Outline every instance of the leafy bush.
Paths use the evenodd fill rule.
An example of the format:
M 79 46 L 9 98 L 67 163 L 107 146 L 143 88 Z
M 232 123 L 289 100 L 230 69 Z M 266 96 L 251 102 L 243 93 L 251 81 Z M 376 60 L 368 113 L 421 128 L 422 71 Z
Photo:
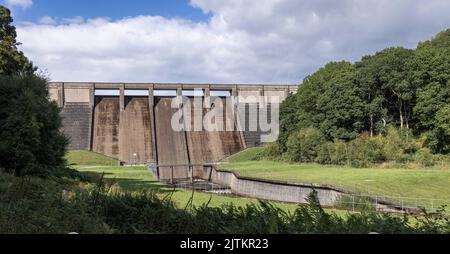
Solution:
M 348 163 L 348 148 L 346 143 L 340 140 L 338 140 L 332 144 L 334 145 L 330 147 L 331 155 L 331 161 L 333 164 L 342 165 Z
M 449 162 L 448 155 L 433 155 L 429 149 L 423 147 L 428 137 L 422 136 L 416 139 L 410 130 L 400 130 L 392 127 L 387 130 L 386 136 L 379 135 L 372 137 L 367 132 L 360 135 L 355 139 L 348 142 L 337 140 L 333 142 L 327 142 L 322 134 L 319 130 L 312 128 L 302 129 L 290 136 L 287 145 L 287 149 L 285 153 L 278 142 L 266 146 L 260 154 L 260 158 L 264 158 L 272 160 L 282 160 L 290 162 L 316 162 L 322 164 L 346 165 L 356 167 L 367 167 L 387 162 L 394 165 L 403 166 L 407 163 L 416 163 L 426 167 L 432 166 L 438 163 L 443 165 Z
M 315 160 L 317 163 L 324 164 L 331 164 L 332 160 L 331 158 L 333 153 L 334 153 L 334 144 L 330 142 L 329 142 L 322 144 L 319 148 L 317 156 Z
M 384 143 L 383 152 L 385 157 L 387 161 L 393 161 L 397 162 L 401 160 L 402 159 L 404 155 L 403 150 L 403 141 L 397 130 L 393 128 L 389 128 L 386 138 L 384 139 Z
M 280 159 L 283 152 L 282 146 L 277 142 L 273 142 L 266 145 L 263 150 L 258 153 L 257 152 L 256 158 L 262 160 L 260 159 L 273 160 L 278 160 Z
M 385 161 L 383 150 L 383 143 L 381 138 L 375 137 L 370 137 L 366 134 L 364 134 L 348 143 L 349 155 L 349 160 L 352 166 L 359 167 L 367 167 L 374 163 L 379 163 Z
M 423 148 L 419 150 L 415 153 L 413 157 L 415 162 L 417 162 L 421 164 L 426 167 L 435 165 L 435 158 L 433 154 L 431 153 L 430 149 L 426 148 Z
M 326 144 L 326 140 L 324 136 L 319 130 L 312 128 L 305 128 L 290 136 L 287 143 L 287 152 L 289 160 L 295 162 L 313 162 L 315 161 L 320 150 L 322 145 Z

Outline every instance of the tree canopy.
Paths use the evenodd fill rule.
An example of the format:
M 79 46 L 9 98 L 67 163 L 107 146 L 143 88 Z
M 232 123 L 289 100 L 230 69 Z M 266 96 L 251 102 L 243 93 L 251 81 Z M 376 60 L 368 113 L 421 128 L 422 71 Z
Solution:
M 0 75 L 20 75 L 33 74 L 37 69 L 32 62 L 27 59 L 23 52 L 21 52 L 17 47 L 21 44 L 16 41 L 17 34 L 15 28 L 12 24 L 13 20 L 10 10 L 5 7 L 0 5 Z
M 16 48 L 19 44 L 16 40 L 16 33 L 9 10 L 4 7 L 0 6 L 0 169 L 19 175 L 29 174 L 40 175 L 57 174 L 64 173 L 65 163 L 64 157 L 68 140 L 60 133 L 61 123 L 58 106 L 54 102 L 50 102 L 48 98 L 47 81 L 34 73 L 36 69 L 30 61 Z
M 450 97 L 450 29 L 440 33 L 431 40 L 419 43 L 416 49 L 407 49 L 400 47 L 387 48 L 373 55 L 365 56 L 359 61 L 353 64 L 348 62 L 331 62 L 313 74 L 305 78 L 294 98 L 290 98 L 283 103 L 280 110 L 282 127 L 279 142 L 281 147 L 285 147 L 289 136 L 294 134 L 298 129 L 313 127 L 321 131 L 328 140 L 339 140 L 350 141 L 363 132 L 368 132 L 370 136 L 386 134 L 389 127 L 396 127 L 403 130 L 409 130 L 415 134 L 424 136 L 428 147 L 435 153 L 450 153 L 450 119 L 449 115 Z M 292 123 L 291 128 L 282 125 L 286 122 Z

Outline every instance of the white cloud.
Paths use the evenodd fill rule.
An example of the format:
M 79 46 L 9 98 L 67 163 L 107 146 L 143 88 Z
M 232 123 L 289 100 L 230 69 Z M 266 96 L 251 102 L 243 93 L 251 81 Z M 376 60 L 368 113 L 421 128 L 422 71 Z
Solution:
M 64 20 L 62 22 L 66 24 L 81 24 L 85 22 L 85 19 L 84 18 L 80 16 L 77 16 L 75 17 L 62 19 Z
M 116 21 L 103 18 L 88 20 L 80 18 L 63 20 L 56 24 L 25 24 L 18 27 L 19 41 L 23 42 L 22 49 L 40 68 L 48 70 L 53 80 L 76 81 L 178 82 L 275 83 L 297 83 L 330 60 L 358 60 L 362 55 L 370 54 L 389 46 L 398 46 L 414 47 L 419 41 L 429 39 L 438 32 L 450 27 L 450 1 L 442 0 L 426 1 L 354 0 L 330 1 L 264 0 L 259 1 L 245 0 L 192 0 L 190 4 L 212 14 L 210 21 L 197 23 L 187 20 L 148 16 L 131 17 Z
M 43 16 L 45 17 L 41 17 L 38 22 L 40 23 L 38 24 L 49 25 L 55 25 L 57 24 L 57 20 L 55 18 L 48 16 Z
M 6 4 L 10 6 L 16 6 L 20 7 L 24 9 L 26 9 L 32 6 L 33 4 L 33 0 L 5 0 Z

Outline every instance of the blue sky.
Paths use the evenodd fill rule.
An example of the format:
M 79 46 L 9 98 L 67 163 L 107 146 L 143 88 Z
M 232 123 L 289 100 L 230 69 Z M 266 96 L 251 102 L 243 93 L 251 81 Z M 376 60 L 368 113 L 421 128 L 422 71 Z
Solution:
M 21 49 L 39 68 L 52 81 L 127 82 L 240 83 L 293 84 L 298 83 L 328 62 L 345 60 L 354 62 L 360 60 L 362 56 L 375 53 L 387 47 L 400 46 L 414 49 L 420 41 L 429 40 L 439 32 L 450 28 L 449 0 L 234 0 L 167 0 L 161 1 L 139 0 L 0 0 L 12 8 Z
M 179 17 L 196 21 L 206 21 L 210 16 L 202 12 L 199 8 L 195 8 L 190 5 L 188 0 L 166 0 L 162 1 L 134 0 L 47 0 L 34 0 L 32 7 L 22 8 L 19 6 L 13 7 L 15 11 L 15 21 L 19 23 L 22 22 L 37 22 L 41 17 L 46 16 L 61 18 L 66 18 L 70 17 L 81 16 L 86 19 L 100 17 L 107 17 L 113 20 L 120 19 L 124 17 L 129 17 L 141 15 L 161 16 L 169 18 Z M 3 4 L 7 4 L 7 0 L 1 0 Z

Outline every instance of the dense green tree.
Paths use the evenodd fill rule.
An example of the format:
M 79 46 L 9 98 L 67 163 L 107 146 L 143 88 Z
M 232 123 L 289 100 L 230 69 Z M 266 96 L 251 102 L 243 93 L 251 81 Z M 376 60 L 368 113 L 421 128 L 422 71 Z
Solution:
M 326 140 L 323 135 L 320 131 L 314 128 L 305 128 L 293 133 L 289 138 L 287 144 L 287 152 L 288 160 L 295 162 L 314 162 L 320 151 L 322 147 L 326 142 Z
M 398 47 L 387 48 L 373 55 L 364 57 L 353 65 L 347 62 L 332 62 L 327 64 L 312 75 L 308 76 L 299 87 L 296 99 L 290 97 L 281 111 L 282 124 L 279 143 L 285 148 L 289 138 L 291 145 L 295 143 L 290 137 L 298 130 L 311 127 L 316 128 L 322 132 L 328 140 L 337 142 L 337 140 L 350 141 L 356 138 L 359 133 L 368 132 L 372 138 L 375 134 L 388 135 L 389 127 L 395 127 L 401 130 L 401 137 L 406 143 L 411 135 L 423 135 L 426 140 L 425 144 L 435 153 L 450 153 L 450 118 L 449 114 L 450 98 L 450 29 L 440 33 L 432 40 L 420 43 L 415 50 Z M 326 155 L 328 149 L 324 148 L 322 155 Z
M 37 69 L 33 65 L 17 47 L 21 44 L 16 41 L 17 36 L 15 27 L 12 24 L 13 20 L 11 16 L 10 10 L 5 7 L 0 5 L 0 75 L 20 75 L 33 74 Z
M 354 66 L 347 62 L 336 62 L 328 64 L 317 72 L 305 79 L 304 83 L 300 86 L 297 97 L 298 109 L 297 119 L 299 120 L 299 128 L 306 128 L 311 127 L 318 128 L 329 139 L 340 139 L 349 140 L 355 138 L 358 133 L 363 130 L 364 104 L 360 96 L 361 92 L 359 88 L 355 83 L 355 76 L 356 72 Z
M 17 175 L 31 174 L 40 175 L 51 174 L 53 170 L 63 168 L 65 164 L 64 157 L 68 140 L 60 133 L 61 121 L 59 114 L 59 109 L 55 102 L 49 102 L 48 97 L 47 82 L 39 77 L 33 76 L 10 77 L 0 76 L 0 167 Z
M 414 116 L 418 119 L 417 133 L 426 133 L 428 146 L 435 152 L 447 153 L 450 152 L 450 134 L 445 131 L 445 126 L 450 126 L 449 118 L 444 116 L 447 109 L 450 103 L 450 29 L 440 33 L 432 40 L 420 43 L 415 53 L 413 58 L 409 61 L 410 75 L 411 82 L 417 87 L 417 102 L 414 107 Z
M 60 133 L 61 121 L 57 104 L 49 101 L 46 80 L 33 74 L 36 69 L 28 59 L 16 48 L 19 44 L 16 40 L 16 34 L 8 8 L 0 6 L 0 169 L 19 175 L 31 174 L 38 175 L 56 174 L 63 173 L 58 169 L 64 169 L 65 165 L 64 157 L 68 140 Z
M 297 109 L 297 96 L 294 94 L 289 94 L 287 98 L 284 100 L 280 106 L 280 135 L 278 141 L 283 151 L 286 149 L 286 144 L 288 139 L 291 134 L 298 130 Z
M 361 97 L 365 102 L 366 124 L 369 123 L 366 127 L 369 131 L 371 136 L 374 136 L 374 133 L 380 133 L 384 130 L 387 123 L 388 114 L 387 109 L 385 106 L 385 99 L 384 95 L 376 78 L 376 70 L 372 56 L 364 56 L 361 62 L 356 63 L 357 73 L 357 82 L 360 87 L 361 91 Z
M 319 110 L 317 103 L 319 97 L 323 94 L 326 89 L 326 83 L 331 80 L 334 74 L 335 70 L 339 68 L 339 63 L 330 63 L 313 74 L 305 78 L 303 83 L 299 87 L 297 94 L 297 102 L 298 114 L 297 112 L 298 126 L 300 128 L 307 128 L 313 126 L 317 126 L 319 121 L 317 114 Z
M 333 72 L 332 78 L 325 83 L 326 90 L 318 97 L 317 104 L 319 111 L 318 110 L 317 121 L 318 127 L 325 135 L 329 139 L 335 139 L 350 140 L 355 138 L 358 134 L 364 130 L 364 103 L 361 97 L 361 93 L 360 89 L 355 83 L 355 76 L 356 72 L 354 67 L 349 63 L 341 62 Z
M 366 121 L 369 125 L 369 130 L 372 136 L 376 132 L 386 131 L 385 125 L 391 123 L 400 127 L 401 129 L 410 127 L 412 112 L 412 108 L 415 96 L 415 91 L 408 79 L 408 73 L 407 62 L 413 56 L 413 51 L 405 48 L 398 47 L 396 48 L 389 48 L 377 53 L 373 56 L 366 56 L 359 62 L 355 64 L 358 71 L 358 81 L 366 106 L 366 115 L 368 119 Z
M 438 144 L 442 144 L 442 147 L 438 147 L 438 149 L 434 149 L 441 152 L 446 153 L 450 153 L 450 104 L 447 104 L 442 108 L 438 111 L 435 118 L 436 124 L 434 131 L 436 135 Z

